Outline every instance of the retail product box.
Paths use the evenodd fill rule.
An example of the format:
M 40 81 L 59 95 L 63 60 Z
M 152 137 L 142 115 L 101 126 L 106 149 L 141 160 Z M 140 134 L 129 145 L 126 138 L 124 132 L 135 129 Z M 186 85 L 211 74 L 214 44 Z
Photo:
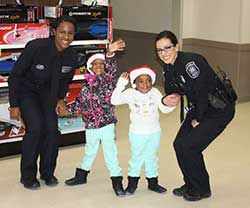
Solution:
M 62 8 L 58 6 L 44 6 L 44 14 L 45 18 L 56 18 L 62 15 Z
M 0 50 L 0 74 L 1 78 L 8 76 L 9 73 L 13 68 L 16 61 L 19 57 L 21 53 L 21 49 L 7 49 L 5 50 Z
M 7 24 L 0 24 L 0 44 L 17 44 L 26 43 L 31 40 L 38 38 L 44 38 L 49 37 L 50 32 L 48 23 L 9 23 Z
M 75 36 L 75 40 L 90 40 L 111 39 L 111 34 L 112 29 L 111 25 L 112 19 L 112 11 L 111 7 L 107 6 L 98 6 L 92 7 L 86 6 L 82 5 L 84 6 L 74 7 L 62 7 L 62 14 L 64 15 L 68 15 L 73 17 L 77 20 L 78 26 L 78 28 Z
M 97 0 L 96 3 L 98 5 L 108 6 L 109 4 L 109 0 Z M 82 3 L 86 5 L 90 5 L 89 6 L 93 4 L 93 0 L 82 0 Z
M 106 45 L 100 44 L 98 45 L 94 44 L 92 45 L 82 45 L 72 46 L 73 50 L 77 53 L 78 65 L 81 67 L 86 67 L 86 64 L 87 60 L 92 54 L 97 53 L 102 53 L 106 51 Z
M 77 132 L 85 130 L 85 125 L 82 119 L 82 117 L 80 113 L 77 115 L 73 115 L 72 117 L 66 118 L 59 118 L 58 121 L 58 125 L 59 131 L 63 134 Z M 82 81 L 74 81 L 69 85 L 69 89 L 67 94 L 66 99 L 67 104 L 69 104 L 73 103 L 78 96 L 81 90 L 82 86 Z
M 18 23 L 35 22 L 36 20 L 36 8 L 32 7 L 19 7 L 8 5 L 4 5 L 6 6 L 0 6 L 0 22 L 3 23 Z

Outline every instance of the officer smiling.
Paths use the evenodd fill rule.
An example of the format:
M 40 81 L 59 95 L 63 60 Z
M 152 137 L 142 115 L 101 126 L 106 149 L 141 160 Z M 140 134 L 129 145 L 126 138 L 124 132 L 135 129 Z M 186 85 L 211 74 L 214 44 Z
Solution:
M 62 16 L 54 21 L 52 25 L 54 35 L 49 38 L 32 40 L 28 42 L 10 74 L 8 81 L 9 86 L 10 114 L 10 118 L 18 120 L 22 119 L 26 129 L 22 145 L 21 168 L 21 182 L 25 188 L 32 189 L 37 189 L 41 186 L 37 178 L 37 160 L 40 155 L 40 161 L 39 170 L 41 178 L 49 186 L 54 186 L 58 184 L 58 180 L 54 175 L 58 153 L 58 139 L 60 134 L 58 130 L 58 119 L 57 114 L 63 116 L 63 112 L 65 112 L 66 106 L 63 100 L 67 92 L 69 83 L 73 77 L 75 68 L 77 67 L 77 57 L 73 50 L 69 47 L 73 40 L 76 29 L 76 23 L 73 18 L 66 16 Z
M 178 132 L 174 142 L 174 147 L 178 163 L 183 175 L 184 185 L 173 190 L 173 194 L 177 196 L 181 196 L 188 201 L 197 201 L 211 196 L 211 192 L 208 173 L 206 169 L 202 153 L 207 147 L 226 127 L 229 122 L 233 119 L 235 112 L 235 103 L 227 99 L 226 93 L 223 89 L 221 83 L 213 70 L 207 62 L 205 58 L 198 54 L 192 53 L 180 52 L 177 37 L 170 31 L 162 31 L 156 38 L 155 45 L 158 56 L 163 63 L 163 67 L 165 82 L 165 88 L 166 96 L 163 100 L 164 104 L 169 105 L 168 100 L 172 96 L 186 96 L 188 101 L 187 114 Z M 215 93 L 218 88 L 226 96 L 218 97 Z M 211 97 L 216 99 L 211 100 Z

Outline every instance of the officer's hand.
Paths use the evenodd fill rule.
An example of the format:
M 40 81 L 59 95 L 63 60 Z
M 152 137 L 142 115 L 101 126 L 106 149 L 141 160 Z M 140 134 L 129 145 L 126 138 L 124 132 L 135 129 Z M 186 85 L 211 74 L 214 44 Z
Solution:
M 194 118 L 191 122 L 192 127 L 194 128 L 198 126 L 199 124 L 200 123 L 196 120 Z
M 19 107 L 9 107 L 8 109 L 9 111 L 10 119 L 13 119 L 18 121 L 21 120 L 21 112 Z
M 56 111 L 57 115 L 61 117 L 65 117 L 69 115 L 69 114 L 65 101 L 63 99 L 59 99 L 61 100 L 58 100 L 56 108 Z
M 164 105 L 171 107 L 177 106 L 176 105 L 179 103 L 180 97 L 181 96 L 175 93 L 174 93 L 172 94 L 171 94 L 167 96 L 163 97 L 162 101 Z

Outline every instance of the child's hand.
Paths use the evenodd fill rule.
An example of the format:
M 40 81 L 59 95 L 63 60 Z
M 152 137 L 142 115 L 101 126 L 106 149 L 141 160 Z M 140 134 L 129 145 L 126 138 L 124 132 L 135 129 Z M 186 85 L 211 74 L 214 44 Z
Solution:
M 126 45 L 125 41 L 121 39 L 118 39 L 118 40 L 114 42 L 110 42 L 109 44 L 108 51 L 108 55 L 111 56 L 114 52 L 119 51 L 123 51 Z
M 180 98 L 180 95 L 179 95 L 175 93 L 171 94 L 167 96 L 165 96 L 162 100 L 163 103 L 167 106 L 172 107 L 176 106 L 179 102 Z
M 21 112 L 19 107 L 9 107 L 8 109 L 9 111 L 10 119 L 13 119 L 19 121 L 21 118 Z
M 65 102 L 61 99 L 59 100 L 58 100 L 56 108 L 56 112 L 59 117 L 65 117 L 69 116 L 69 113 Z
M 120 77 L 122 77 L 126 79 L 127 80 L 129 80 L 129 73 L 127 72 L 123 72 Z
M 129 73 L 125 72 L 123 72 L 120 76 L 118 80 L 117 85 L 119 87 L 125 87 L 129 82 Z

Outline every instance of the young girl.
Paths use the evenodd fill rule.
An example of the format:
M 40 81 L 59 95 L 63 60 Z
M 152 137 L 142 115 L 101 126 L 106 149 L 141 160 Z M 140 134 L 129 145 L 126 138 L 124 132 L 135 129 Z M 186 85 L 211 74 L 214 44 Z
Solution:
M 115 105 L 128 104 L 130 109 L 130 118 L 131 120 L 129 132 L 129 139 L 131 147 L 131 158 L 129 162 L 128 177 L 128 185 L 126 189 L 126 194 L 132 194 L 135 192 L 140 176 L 142 165 L 145 164 L 145 173 L 148 184 L 148 189 L 160 193 L 166 192 L 166 189 L 158 184 L 158 161 L 157 152 L 160 144 L 161 130 L 159 120 L 159 115 L 158 108 L 165 113 L 172 111 L 175 107 L 168 107 L 162 104 L 161 99 L 162 99 L 162 95 L 159 90 L 153 87 L 156 79 L 156 70 L 145 65 L 129 70 L 129 74 L 125 72 L 121 76 L 118 81 L 117 86 L 112 95 L 111 99 L 111 103 Z M 132 87 L 124 91 L 125 87 L 128 83 L 129 77 L 132 85 Z M 178 100 L 171 97 L 173 104 L 177 104 Z
M 83 184 L 87 182 L 87 176 L 90 171 L 97 154 L 99 145 L 101 143 L 103 150 L 104 157 L 106 165 L 110 173 L 113 188 L 117 196 L 124 196 L 125 192 L 122 185 L 122 181 L 121 168 L 120 168 L 117 156 L 117 147 L 115 141 L 115 126 L 116 120 L 114 108 L 110 101 L 111 95 L 115 87 L 117 80 L 116 75 L 118 66 L 114 54 L 115 51 L 123 51 L 126 43 L 122 40 L 117 41 L 109 44 L 108 52 L 105 54 L 98 53 L 91 56 L 87 62 L 87 68 L 90 74 L 86 74 L 80 94 L 74 103 L 69 106 L 69 110 L 70 114 L 75 114 L 82 113 L 82 117 L 85 123 L 86 133 L 86 137 L 85 154 L 82 160 L 80 168 L 76 169 L 75 177 L 65 181 L 66 184 L 71 186 L 74 185 Z

